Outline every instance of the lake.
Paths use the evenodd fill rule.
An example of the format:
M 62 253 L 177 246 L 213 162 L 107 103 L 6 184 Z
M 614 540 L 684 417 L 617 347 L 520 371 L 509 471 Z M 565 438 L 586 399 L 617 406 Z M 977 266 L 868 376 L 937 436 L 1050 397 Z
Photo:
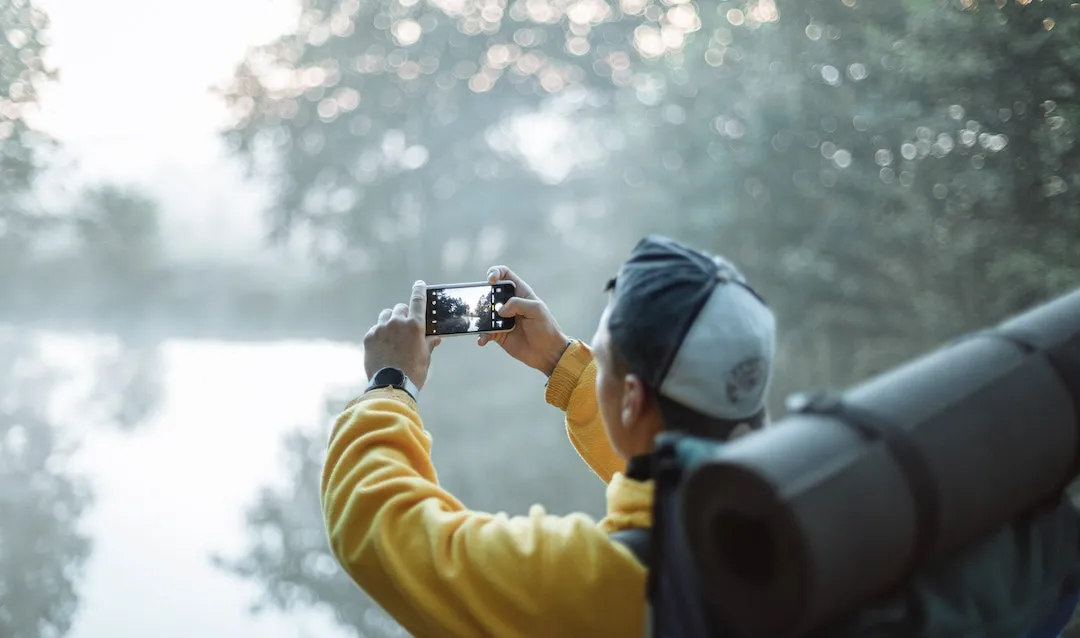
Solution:
M 69 638 L 233 638 L 244 635 L 265 638 L 337 638 L 352 635 L 334 625 L 327 613 L 319 611 L 252 615 L 246 610 L 259 596 L 258 588 L 211 565 L 211 553 L 240 554 L 246 546 L 245 512 L 261 486 L 277 482 L 282 474 L 281 437 L 296 426 L 318 425 L 326 392 L 363 386 L 363 361 L 360 349 L 329 343 L 239 344 L 169 341 L 162 348 L 163 401 L 152 420 L 130 433 L 79 423 L 79 396 L 89 385 L 87 362 L 99 344 L 92 339 L 49 334 L 43 338 L 44 355 L 71 375 L 56 409 L 82 444 L 73 468 L 90 476 L 97 497 L 83 523 L 95 543 L 81 586 L 81 603 Z

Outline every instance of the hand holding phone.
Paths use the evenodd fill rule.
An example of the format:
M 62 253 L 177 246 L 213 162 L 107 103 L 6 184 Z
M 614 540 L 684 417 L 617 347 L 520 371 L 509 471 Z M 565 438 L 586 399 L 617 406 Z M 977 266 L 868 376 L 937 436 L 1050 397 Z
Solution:
M 432 351 L 440 342 L 439 338 L 424 338 L 425 282 L 417 281 L 413 286 L 408 304 L 398 303 L 392 308 L 385 308 L 379 314 L 377 321 L 366 333 L 363 340 L 365 372 L 370 380 L 378 370 L 387 367 L 396 368 L 405 374 L 418 388 L 422 388 L 427 377 Z
M 502 312 L 507 317 L 516 319 L 516 329 L 510 332 L 480 334 L 477 344 L 483 346 L 493 340 L 510 356 L 550 377 L 571 340 L 561 329 L 545 303 L 540 299 L 528 284 L 506 266 L 493 266 L 487 272 L 488 279 L 493 285 L 497 282 L 510 281 L 515 285 L 515 297 L 506 302 Z
M 515 317 L 503 317 L 499 313 L 505 303 L 515 296 L 515 283 L 508 280 L 491 282 L 479 282 L 426 286 L 425 333 L 427 337 L 444 337 L 477 334 L 504 333 L 513 330 L 516 324 Z

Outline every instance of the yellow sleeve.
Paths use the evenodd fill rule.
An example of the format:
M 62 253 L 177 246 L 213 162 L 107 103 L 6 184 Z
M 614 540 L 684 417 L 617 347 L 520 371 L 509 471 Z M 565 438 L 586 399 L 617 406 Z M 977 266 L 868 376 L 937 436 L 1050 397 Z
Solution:
M 574 636 L 591 637 L 640 635 L 643 629 L 645 572 L 626 549 L 612 542 L 587 515 L 551 516 L 535 505 L 527 516 L 512 517 L 469 511 L 454 497 L 439 486 L 429 456 L 431 438 L 424 429 L 410 397 L 402 391 L 388 389 L 370 391 L 341 415 L 334 427 L 321 480 L 322 504 L 331 550 L 355 582 L 414 636 Z
M 575 340 L 567 349 L 550 377 L 546 392 L 546 402 L 566 412 L 566 426 L 569 438 L 582 459 L 605 483 L 609 483 L 615 473 L 625 471 L 626 463 L 612 448 L 606 434 L 597 404 L 595 384 L 596 370 L 592 354 L 588 346 L 579 340 Z

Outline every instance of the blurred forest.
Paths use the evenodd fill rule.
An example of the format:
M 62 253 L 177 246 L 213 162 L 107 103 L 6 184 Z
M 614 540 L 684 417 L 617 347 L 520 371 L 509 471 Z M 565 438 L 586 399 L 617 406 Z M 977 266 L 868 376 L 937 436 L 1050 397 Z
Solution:
M 601 286 L 639 236 L 662 232 L 735 259 L 776 310 L 782 331 L 772 412 L 782 414 L 783 397 L 794 390 L 843 386 L 1075 286 L 1080 280 L 1080 93 L 1080 5 L 1064 0 L 804 0 L 798 3 L 769 0 L 305 0 L 296 31 L 250 52 L 220 93 L 233 118 L 223 137 L 254 178 L 274 189 L 268 243 L 306 246 L 316 269 L 289 279 L 258 270 L 173 263 L 162 256 L 157 204 L 148 194 L 110 183 L 88 188 L 68 210 L 45 210 L 34 190 L 56 147 L 23 116 L 42 85 L 55 79 L 40 57 L 48 42 L 48 17 L 28 0 L 0 0 L 0 311 L 0 370 L 0 602 L 0 635 L 24 638 L 63 635 L 77 600 L 78 568 L 92 546 L 74 525 L 90 499 L 83 479 L 62 473 L 64 448 L 58 426 L 33 408 L 54 384 L 22 334 L 39 327 L 113 334 L 119 345 L 101 362 L 100 421 L 129 429 L 148 419 L 160 397 L 158 343 L 177 336 L 262 341 L 302 338 L 357 341 L 381 309 L 406 298 L 411 281 L 478 280 L 488 265 L 506 262 L 530 282 L 570 333 L 588 339 L 604 301 Z M 543 407 L 543 379 L 528 370 L 494 368 L 500 353 L 457 345 L 439 349 L 424 403 L 442 481 L 472 508 L 520 512 L 537 500 L 557 511 L 601 512 L 602 488 L 570 451 L 557 413 Z M 389 636 L 402 633 L 339 572 L 327 550 L 316 492 L 326 433 L 326 422 L 300 425 L 283 444 L 288 486 L 263 489 L 248 512 L 252 546 L 244 555 L 215 557 L 221 568 L 261 584 L 263 606 L 325 605 L 358 635 Z M 327 397 L 327 421 L 348 397 Z M 519 463 L 525 450 L 544 463 Z M 29 499 L 10 487 L 31 485 Z

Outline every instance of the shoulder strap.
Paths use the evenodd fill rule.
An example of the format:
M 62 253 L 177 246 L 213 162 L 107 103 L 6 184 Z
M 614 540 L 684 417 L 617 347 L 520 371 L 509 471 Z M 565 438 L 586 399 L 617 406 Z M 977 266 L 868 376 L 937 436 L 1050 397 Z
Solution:
M 616 531 L 610 534 L 610 538 L 615 542 L 620 543 L 629 548 L 637 560 L 648 569 L 650 567 L 651 541 L 651 530 L 648 528 L 631 528 Z

